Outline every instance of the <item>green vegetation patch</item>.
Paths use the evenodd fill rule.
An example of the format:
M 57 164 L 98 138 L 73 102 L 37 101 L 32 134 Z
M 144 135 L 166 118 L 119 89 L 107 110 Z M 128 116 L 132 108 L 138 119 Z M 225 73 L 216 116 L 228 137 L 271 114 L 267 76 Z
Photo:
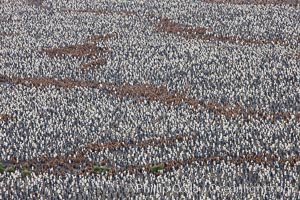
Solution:
M 8 172 L 13 173 L 15 172 L 15 168 L 13 167 L 9 167 L 5 170 Z
M 93 171 L 96 173 L 101 172 L 105 172 L 111 169 L 109 168 L 111 167 L 103 166 L 93 166 Z
M 163 170 L 164 166 L 163 168 L 163 164 L 158 164 L 160 165 L 156 165 L 150 168 L 150 171 L 154 173 L 154 172 L 158 172 L 159 170 Z
M 0 163 L 0 173 L 4 173 L 5 171 L 5 169 L 2 163 Z
M 25 169 L 25 170 L 22 171 L 21 174 L 22 177 L 30 176 L 31 175 L 31 171 L 29 171 Z

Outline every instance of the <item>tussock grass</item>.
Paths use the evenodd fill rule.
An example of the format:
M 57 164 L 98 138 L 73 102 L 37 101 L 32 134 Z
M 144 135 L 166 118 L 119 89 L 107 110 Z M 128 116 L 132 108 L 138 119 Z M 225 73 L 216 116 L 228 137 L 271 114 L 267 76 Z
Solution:
M 150 171 L 153 173 L 160 171 L 158 170 L 163 170 L 164 168 L 162 164 L 158 164 L 160 165 L 156 165 L 150 168 Z
M 21 175 L 23 178 L 27 176 L 30 176 L 31 175 L 31 171 L 24 169 L 23 171 L 22 169 Z
M 4 173 L 5 171 L 5 169 L 2 163 L 0 163 L 0 173 Z
M 103 166 L 93 166 L 93 171 L 96 173 L 101 172 L 105 172 L 111 169 L 109 168 L 111 167 Z

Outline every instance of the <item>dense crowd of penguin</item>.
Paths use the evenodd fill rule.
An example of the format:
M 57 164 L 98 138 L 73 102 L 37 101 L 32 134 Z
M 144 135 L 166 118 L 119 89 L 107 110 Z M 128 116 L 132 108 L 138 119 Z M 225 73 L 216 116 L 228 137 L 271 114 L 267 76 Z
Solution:
M 299 118 L 300 104 L 300 64 L 298 55 L 300 50 L 300 6 L 278 5 L 248 5 L 219 4 L 197 1 L 84 1 L 57 1 L 0 1 L 0 162 L 6 170 L 0 173 L 0 199 L 252 199 L 300 199 L 300 122 Z M 65 88 L 52 85 L 37 87 L 9 82 L 5 77 L 49 77 L 57 79 L 92 80 L 104 83 L 165 86 L 169 92 L 180 92 L 208 103 L 212 101 L 233 107 L 239 105 L 246 111 L 252 109 L 265 113 L 288 113 L 290 117 L 286 120 L 276 117 L 272 120 L 261 118 L 246 119 L 241 115 L 226 117 L 201 107 L 193 108 L 184 102 L 179 105 L 169 105 L 160 101 L 118 96 L 98 88 L 79 87 Z M 44 47 L 48 49 L 83 44 L 90 36 L 116 33 L 117 37 L 97 41 L 97 47 L 111 49 L 106 64 L 86 70 L 80 70 L 80 66 L 92 61 L 95 57 L 76 57 L 68 55 L 52 57 L 43 52 Z M 208 28 L 217 36 L 234 36 L 238 38 L 269 41 L 264 44 L 254 44 L 232 43 L 228 41 L 205 41 L 195 38 L 188 39 L 174 34 L 155 30 L 155 26 L 164 16 L 179 24 Z M 68 158 L 77 152 L 83 152 L 86 162 L 99 166 L 103 165 L 111 169 L 101 173 L 84 171 L 88 164 L 78 165 L 78 171 L 61 168 L 61 174 L 51 167 L 42 171 L 36 168 L 43 156 Z M 152 167 L 164 163 L 163 168 L 154 173 L 145 166 Z M 24 167 L 25 163 L 38 158 L 37 165 Z M 258 161 L 249 155 L 271 155 Z M 87 147 L 94 144 L 106 146 L 97 150 Z M 204 162 L 199 159 L 218 157 Z M 24 176 L 24 168 L 30 172 L 28 176 Z M 112 146 L 119 141 L 121 146 L 117 148 Z M 283 43 L 273 43 L 277 39 L 282 39 Z M 9 166 L 16 169 L 12 172 L 8 171 Z M 238 160 L 247 156 L 249 160 Z

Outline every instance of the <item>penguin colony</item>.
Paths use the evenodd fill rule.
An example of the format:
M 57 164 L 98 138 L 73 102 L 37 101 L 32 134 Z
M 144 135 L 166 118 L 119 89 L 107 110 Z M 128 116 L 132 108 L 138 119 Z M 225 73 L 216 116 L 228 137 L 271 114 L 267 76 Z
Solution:
M 282 1 L 278 4 L 271 1 L 192 1 L 124 1 L 118 0 L 90 1 L 9 1 L 0 1 L 0 194 L 0 199 L 229 199 L 300 199 L 300 124 L 299 120 L 300 102 L 300 7 L 296 1 Z M 202 101 L 198 106 L 194 106 L 183 96 Z M 97 83 L 97 88 L 82 84 L 82 80 Z M 113 84 L 115 89 L 107 88 L 108 84 Z M 69 85 L 62 80 L 69 80 Z M 227 109 L 234 113 L 229 115 Z M 172 94 L 172 98 L 165 99 Z

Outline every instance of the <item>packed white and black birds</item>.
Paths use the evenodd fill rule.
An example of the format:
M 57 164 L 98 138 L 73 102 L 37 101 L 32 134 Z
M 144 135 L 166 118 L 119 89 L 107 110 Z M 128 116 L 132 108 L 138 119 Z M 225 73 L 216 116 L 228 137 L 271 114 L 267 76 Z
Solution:
M 42 0 L 1 0 L 0 5 L 0 199 L 300 199 L 300 3 L 296 1 L 256 1 L 232 0 L 222 1 L 206 0 L 170 1 L 88 0 L 82 1 Z

